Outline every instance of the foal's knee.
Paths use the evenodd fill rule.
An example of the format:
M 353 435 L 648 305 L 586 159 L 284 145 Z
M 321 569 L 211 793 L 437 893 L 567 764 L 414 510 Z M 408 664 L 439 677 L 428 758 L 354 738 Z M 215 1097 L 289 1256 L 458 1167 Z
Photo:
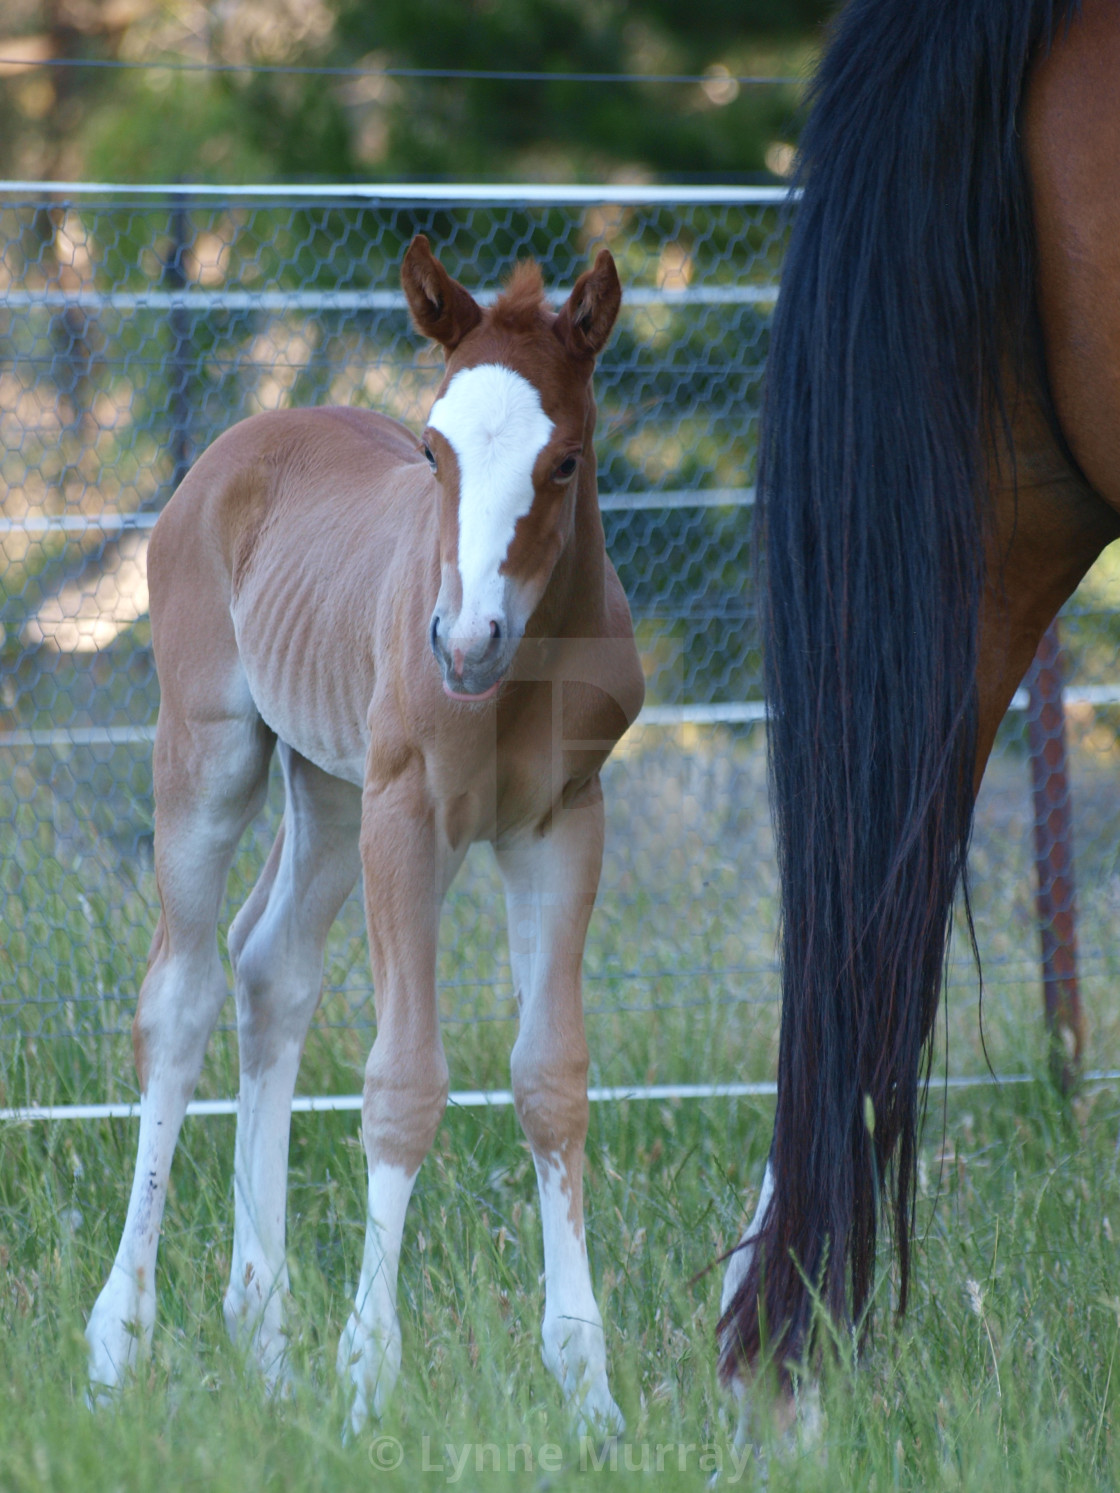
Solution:
M 302 1043 L 321 993 L 322 965 L 319 947 L 288 938 L 288 928 L 281 918 L 271 918 L 267 912 L 249 927 L 247 934 L 239 940 L 234 963 L 238 1029 L 246 1064 L 252 1069 L 265 1053 L 287 1043 Z
M 542 1155 L 552 1155 L 564 1152 L 574 1145 L 582 1148 L 588 1129 L 587 1079 L 589 1058 L 585 1040 L 573 1040 L 558 1051 L 548 1051 L 519 1037 L 511 1055 L 511 1076 L 515 1107 L 524 1132 L 535 1152 Z
M 412 1045 L 386 1042 L 379 1036 L 367 1062 L 364 1087 L 362 1121 L 364 1143 L 369 1163 L 385 1162 L 415 1173 L 430 1149 L 446 1107 L 449 1088 L 449 1072 L 442 1046 L 438 1041 Z
M 166 937 L 158 934 L 152 949 L 148 971 L 142 984 L 131 1029 L 135 1065 L 142 1093 L 147 1091 L 149 1077 L 155 1069 L 171 1069 L 189 1077 L 191 1084 L 197 1079 L 208 1038 L 226 994 L 226 984 L 215 944 L 212 949 L 189 949 L 186 953 L 172 954 Z

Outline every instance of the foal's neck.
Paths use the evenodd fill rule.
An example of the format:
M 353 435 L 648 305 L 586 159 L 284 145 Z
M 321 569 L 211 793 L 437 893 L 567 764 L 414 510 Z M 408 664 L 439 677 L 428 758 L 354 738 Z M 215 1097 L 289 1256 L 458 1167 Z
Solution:
M 578 480 L 571 532 L 553 571 L 543 598 L 534 615 L 531 630 L 537 637 L 592 637 L 601 635 L 605 609 L 604 573 L 605 541 L 598 499 L 595 459 L 589 443 Z

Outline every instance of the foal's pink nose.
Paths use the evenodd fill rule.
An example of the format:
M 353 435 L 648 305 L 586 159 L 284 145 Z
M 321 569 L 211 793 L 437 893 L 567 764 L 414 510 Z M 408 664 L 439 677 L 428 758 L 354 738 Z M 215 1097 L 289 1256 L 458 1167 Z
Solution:
M 498 619 L 492 618 L 487 621 L 488 638 L 484 642 L 481 638 L 452 643 L 451 655 L 454 672 L 459 675 L 463 673 L 464 664 L 468 659 L 477 662 L 486 658 L 502 639 L 502 626 Z
M 504 646 L 505 622 L 500 616 L 478 619 L 465 631 L 460 631 L 457 621 L 445 629 L 439 611 L 433 613 L 429 637 L 432 650 L 444 673 L 445 684 L 454 693 L 464 686 L 473 693 L 481 690 L 491 672 L 498 667 Z

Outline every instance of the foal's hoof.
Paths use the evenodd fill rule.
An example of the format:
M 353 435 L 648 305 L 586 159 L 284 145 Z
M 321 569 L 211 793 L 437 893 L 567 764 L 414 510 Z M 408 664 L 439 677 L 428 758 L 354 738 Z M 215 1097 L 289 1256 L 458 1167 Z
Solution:
M 105 1411 L 117 1403 L 120 1395 L 120 1386 L 91 1380 L 87 1386 L 84 1398 L 85 1407 L 89 1412 L 94 1413 Z
M 150 1352 L 155 1312 L 154 1294 L 139 1291 L 115 1268 L 92 1309 L 84 1334 L 88 1347 L 88 1377 L 87 1404 L 93 1409 L 112 1403 L 121 1387 Z
M 285 1336 L 281 1347 L 273 1343 L 267 1355 L 259 1356 L 255 1352 L 250 1360 L 261 1377 L 267 1395 L 271 1400 L 281 1403 L 289 1403 L 295 1397 L 295 1382 L 287 1353 L 288 1342 Z
M 352 1314 L 341 1336 L 336 1363 L 338 1377 L 352 1389 L 353 1397 L 344 1435 L 346 1442 L 361 1434 L 371 1414 L 379 1420 L 388 1406 L 399 1372 L 402 1348 L 399 1322 L 392 1323 L 383 1332 L 375 1333 L 362 1323 L 356 1314 Z
M 611 1438 L 625 1431 L 625 1420 L 610 1392 L 606 1370 L 605 1342 L 601 1322 L 559 1317 L 546 1317 L 542 1331 L 542 1360 L 559 1385 L 579 1436 Z
M 624 1416 L 611 1395 L 605 1380 L 591 1386 L 581 1402 L 571 1402 L 575 1413 L 575 1428 L 579 1437 L 608 1443 L 623 1434 L 626 1428 Z

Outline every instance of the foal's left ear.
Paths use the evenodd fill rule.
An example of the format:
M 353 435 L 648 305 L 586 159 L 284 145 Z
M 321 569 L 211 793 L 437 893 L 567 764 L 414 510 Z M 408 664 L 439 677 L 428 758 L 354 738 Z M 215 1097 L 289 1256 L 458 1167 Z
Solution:
M 598 253 L 594 266 L 579 278 L 568 301 L 557 317 L 554 330 L 559 338 L 577 357 L 597 357 L 609 339 L 621 304 L 622 291 L 613 256 L 605 247 Z
M 449 354 L 482 319 L 482 311 L 468 291 L 450 276 L 432 253 L 428 239 L 421 233 L 412 240 L 401 266 L 401 281 L 414 323 L 421 333 L 438 341 Z

